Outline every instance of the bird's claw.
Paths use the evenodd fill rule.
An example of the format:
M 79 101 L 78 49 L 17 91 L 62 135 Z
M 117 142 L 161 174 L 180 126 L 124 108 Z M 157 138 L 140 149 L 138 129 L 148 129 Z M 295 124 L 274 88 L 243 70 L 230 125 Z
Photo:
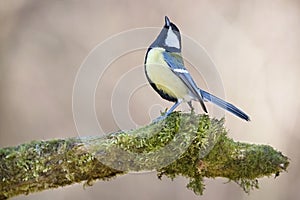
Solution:
M 165 119 L 166 119 L 167 115 L 162 115 L 158 117 L 152 121 L 152 123 L 156 123 L 161 121 Z

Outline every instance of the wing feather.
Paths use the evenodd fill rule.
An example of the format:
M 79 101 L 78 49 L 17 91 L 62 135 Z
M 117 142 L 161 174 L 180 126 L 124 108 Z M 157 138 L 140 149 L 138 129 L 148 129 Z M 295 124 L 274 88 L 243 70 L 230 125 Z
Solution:
M 187 87 L 192 94 L 197 98 L 200 103 L 203 110 L 207 113 L 207 110 L 203 100 L 202 96 L 199 92 L 199 90 L 196 84 L 187 70 L 184 66 L 184 64 L 181 55 L 177 53 L 163 52 L 164 59 L 167 63 L 171 69 L 173 73 L 175 73 L 183 82 Z

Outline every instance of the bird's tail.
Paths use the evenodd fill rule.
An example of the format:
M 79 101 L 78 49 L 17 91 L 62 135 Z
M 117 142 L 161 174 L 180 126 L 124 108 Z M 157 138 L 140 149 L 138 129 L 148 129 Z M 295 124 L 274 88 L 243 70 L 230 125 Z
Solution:
M 241 110 L 232 104 L 225 101 L 203 90 L 199 89 L 202 96 L 205 101 L 209 101 L 222 108 L 243 119 L 247 121 L 250 121 L 250 117 L 245 113 Z

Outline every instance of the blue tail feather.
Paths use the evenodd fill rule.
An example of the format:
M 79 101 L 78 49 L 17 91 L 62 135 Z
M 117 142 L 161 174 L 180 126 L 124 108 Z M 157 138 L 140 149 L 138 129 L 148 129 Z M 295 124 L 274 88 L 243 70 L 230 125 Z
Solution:
M 222 108 L 243 119 L 247 121 L 250 121 L 250 117 L 245 113 L 241 110 L 232 104 L 225 101 L 203 90 L 199 89 L 202 96 L 204 100 L 209 101 Z

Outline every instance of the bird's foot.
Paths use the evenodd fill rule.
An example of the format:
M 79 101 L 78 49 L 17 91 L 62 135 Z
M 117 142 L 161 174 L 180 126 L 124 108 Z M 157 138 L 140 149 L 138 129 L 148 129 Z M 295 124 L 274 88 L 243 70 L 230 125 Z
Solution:
M 152 122 L 155 123 L 162 121 L 167 118 L 168 115 L 164 114 L 165 115 L 162 115 L 153 120 Z

